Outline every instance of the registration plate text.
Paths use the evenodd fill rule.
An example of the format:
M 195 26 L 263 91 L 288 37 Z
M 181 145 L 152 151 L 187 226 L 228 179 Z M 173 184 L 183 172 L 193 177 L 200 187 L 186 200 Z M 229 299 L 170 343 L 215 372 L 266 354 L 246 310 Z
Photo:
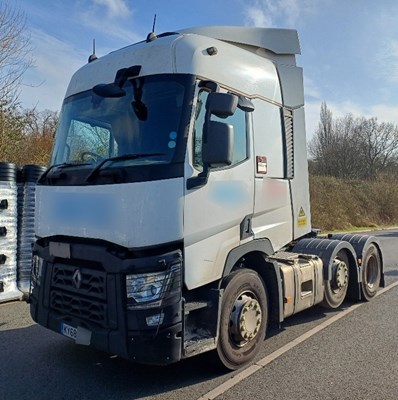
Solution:
M 76 340 L 77 334 L 77 328 L 76 328 L 64 323 L 62 323 L 61 326 L 61 334 L 72 339 Z

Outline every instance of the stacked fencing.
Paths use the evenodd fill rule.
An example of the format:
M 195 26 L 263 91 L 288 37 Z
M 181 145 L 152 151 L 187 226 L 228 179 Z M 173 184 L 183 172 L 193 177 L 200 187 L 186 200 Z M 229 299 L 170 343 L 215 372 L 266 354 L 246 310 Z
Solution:
M 16 182 L 17 172 L 17 166 L 14 164 L 1 162 L 0 165 L 0 302 L 19 298 L 21 294 L 17 289 L 17 266 L 16 262 L 17 252 L 17 186 Z
M 34 225 L 35 199 L 35 186 L 40 175 L 44 172 L 45 168 L 33 165 L 28 165 L 19 170 L 15 164 L 7 163 L 0 163 L 0 302 L 19 299 L 29 292 L 30 276 L 32 257 L 32 246 L 35 238 Z

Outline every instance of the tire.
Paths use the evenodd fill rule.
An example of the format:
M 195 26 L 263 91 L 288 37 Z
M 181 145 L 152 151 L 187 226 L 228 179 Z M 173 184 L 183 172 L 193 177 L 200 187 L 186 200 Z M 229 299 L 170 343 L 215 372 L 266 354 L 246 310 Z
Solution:
M 381 272 L 382 266 L 380 254 L 378 248 L 372 243 L 367 249 L 365 254 L 362 260 L 361 275 L 362 278 L 361 287 L 363 298 L 368 301 L 372 299 L 376 294 L 380 287 L 381 276 Z
M 346 296 L 348 288 L 349 280 L 349 261 L 347 256 L 344 251 L 339 251 L 336 256 L 332 262 L 332 277 L 330 281 L 325 281 L 325 294 L 324 299 L 321 304 L 323 307 L 332 309 L 337 308 L 342 304 Z
M 268 314 L 268 303 L 266 290 L 263 282 L 261 278 L 254 270 L 244 269 L 232 273 L 225 279 L 222 286 L 224 290 L 222 301 L 222 307 L 220 315 L 219 338 L 218 336 L 217 351 L 218 357 L 223 366 L 230 370 L 235 370 L 248 363 L 254 358 L 258 351 L 258 349 L 264 339 L 267 326 Z

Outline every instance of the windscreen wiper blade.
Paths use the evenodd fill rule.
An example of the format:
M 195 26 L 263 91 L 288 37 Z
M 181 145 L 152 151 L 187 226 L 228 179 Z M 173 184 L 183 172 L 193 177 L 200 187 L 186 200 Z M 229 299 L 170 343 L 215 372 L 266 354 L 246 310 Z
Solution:
M 97 176 L 99 172 L 106 163 L 110 162 L 130 160 L 147 157 L 166 155 L 163 153 L 140 153 L 138 154 L 126 154 L 124 155 L 107 158 L 101 161 L 91 172 L 86 178 L 86 182 L 90 182 L 91 181 Z
M 46 178 L 48 174 L 56 168 L 74 167 L 79 166 L 85 165 L 89 165 L 92 163 L 86 162 L 79 162 L 75 163 L 71 162 L 64 162 L 66 163 L 55 164 L 50 166 L 41 176 L 38 182 L 38 183 L 42 183 L 45 178 Z

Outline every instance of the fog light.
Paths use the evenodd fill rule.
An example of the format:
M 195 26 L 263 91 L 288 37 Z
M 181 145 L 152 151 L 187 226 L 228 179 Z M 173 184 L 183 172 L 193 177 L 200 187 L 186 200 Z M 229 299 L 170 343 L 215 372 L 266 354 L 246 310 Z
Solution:
M 157 314 L 147 317 L 146 316 L 146 320 L 147 326 L 157 326 L 162 324 L 164 319 L 164 313 L 159 313 L 161 314 Z

